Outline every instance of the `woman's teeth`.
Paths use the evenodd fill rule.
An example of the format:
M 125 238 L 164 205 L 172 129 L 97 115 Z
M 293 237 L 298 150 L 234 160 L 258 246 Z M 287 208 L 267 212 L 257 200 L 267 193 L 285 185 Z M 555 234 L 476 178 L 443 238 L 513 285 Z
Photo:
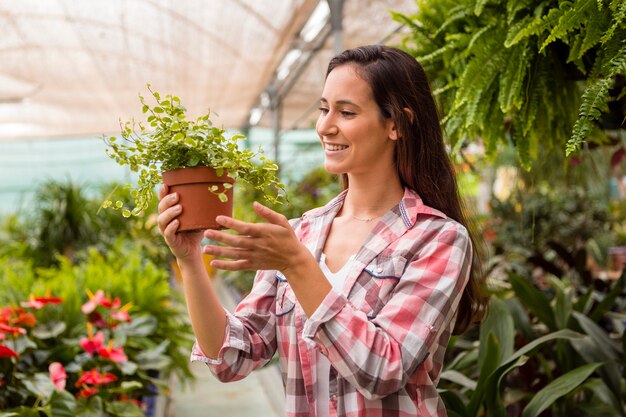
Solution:
M 348 146 L 342 145 L 335 145 L 327 144 L 326 147 L 327 150 L 332 151 L 338 151 L 343 150 L 348 148 Z

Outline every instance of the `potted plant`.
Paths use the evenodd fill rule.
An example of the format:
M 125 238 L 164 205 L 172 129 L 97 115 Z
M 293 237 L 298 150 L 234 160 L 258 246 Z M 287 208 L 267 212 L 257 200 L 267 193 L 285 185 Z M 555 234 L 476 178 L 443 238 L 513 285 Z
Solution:
M 154 188 L 162 182 L 169 186 L 170 192 L 178 192 L 183 211 L 179 217 L 180 223 L 179 232 L 219 227 L 214 218 L 221 214 L 232 216 L 232 188 L 235 180 L 243 182 L 262 192 L 264 198 L 271 204 L 284 200 L 284 188 L 277 176 L 277 165 L 264 157 L 261 149 L 257 152 L 239 146 L 237 142 L 245 137 L 241 135 L 226 136 L 224 129 L 213 126 L 210 112 L 193 120 L 187 120 L 186 111 L 179 98 L 168 94 L 163 98 L 147 84 L 154 102 L 151 106 L 140 94 L 143 114 L 147 115 L 147 125 L 143 122 L 128 121 L 123 124 L 121 134 L 122 142 L 115 137 L 104 138 L 108 155 L 121 165 L 128 165 L 132 171 L 140 173 L 136 187 L 131 186 L 135 207 L 129 208 L 121 201 L 105 200 L 102 207 L 120 210 L 124 217 L 141 214 L 154 196 Z

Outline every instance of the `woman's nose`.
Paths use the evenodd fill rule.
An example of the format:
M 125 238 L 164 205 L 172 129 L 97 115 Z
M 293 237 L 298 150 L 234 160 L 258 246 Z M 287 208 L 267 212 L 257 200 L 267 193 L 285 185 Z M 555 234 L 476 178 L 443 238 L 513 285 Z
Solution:
M 321 136 L 331 136 L 337 133 L 338 130 L 333 118 L 329 113 L 321 114 L 318 119 L 316 126 L 317 133 Z

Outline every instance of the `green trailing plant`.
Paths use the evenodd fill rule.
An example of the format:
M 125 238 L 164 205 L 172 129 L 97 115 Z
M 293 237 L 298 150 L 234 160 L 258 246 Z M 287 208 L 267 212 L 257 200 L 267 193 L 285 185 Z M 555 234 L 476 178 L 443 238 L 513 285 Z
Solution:
M 161 182 L 161 172 L 187 167 L 207 166 L 215 169 L 218 176 L 225 174 L 254 188 L 261 191 L 266 201 L 274 203 L 282 200 L 281 192 L 284 188 L 277 176 L 278 166 L 265 157 L 260 149 L 256 152 L 239 146 L 239 141 L 245 137 L 239 134 L 227 137 L 224 129 L 214 126 L 209 113 L 200 116 L 193 120 L 187 120 L 186 108 L 182 104 L 180 98 L 168 94 L 163 98 L 148 85 L 148 90 L 155 103 L 150 103 L 141 95 L 142 112 L 148 116 L 146 122 L 127 121 L 122 126 L 121 141 L 114 137 L 105 137 L 104 141 L 108 145 L 107 154 L 120 165 L 128 165 L 131 171 L 139 173 L 137 185 L 131 188 L 134 201 L 134 208 L 127 207 L 122 200 L 113 201 L 109 199 L 105 200 L 102 207 L 120 210 L 124 217 L 141 214 L 148 206 L 154 194 L 154 190 Z M 213 190 L 223 202 L 227 199 L 226 193 Z
M 626 3 L 620 0 L 582 0 L 568 1 L 546 0 L 455 0 L 427 1 L 417 1 L 418 10 L 413 16 L 393 12 L 395 19 L 407 25 L 411 31 L 404 39 L 402 46 L 422 63 L 432 83 L 443 114 L 443 125 L 455 152 L 469 140 L 482 140 L 489 155 L 494 156 L 500 143 L 513 143 L 523 166 L 529 169 L 540 153 L 549 148 L 564 149 L 567 156 L 578 152 L 585 143 L 600 144 L 618 140 L 614 134 L 606 132 L 625 127 L 626 105 Z

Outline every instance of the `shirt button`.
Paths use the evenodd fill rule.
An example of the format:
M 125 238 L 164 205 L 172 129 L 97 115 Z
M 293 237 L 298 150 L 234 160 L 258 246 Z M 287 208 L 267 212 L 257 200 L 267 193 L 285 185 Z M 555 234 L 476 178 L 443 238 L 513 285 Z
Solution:
M 381 267 L 377 267 L 376 270 L 376 272 L 380 274 L 381 273 L 383 272 L 383 268 Z

